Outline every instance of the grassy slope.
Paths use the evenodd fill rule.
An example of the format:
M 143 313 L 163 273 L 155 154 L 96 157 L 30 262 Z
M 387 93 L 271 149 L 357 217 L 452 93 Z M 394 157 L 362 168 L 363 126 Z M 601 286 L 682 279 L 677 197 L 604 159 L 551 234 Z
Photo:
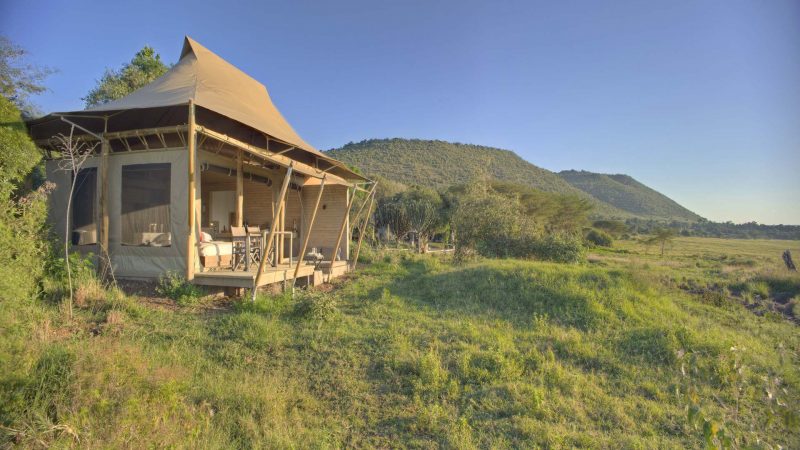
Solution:
M 695 221 L 701 218 L 698 215 L 681 206 L 673 200 L 654 190 L 644 185 L 627 175 L 613 175 L 579 171 L 570 170 L 559 172 L 558 175 L 575 187 L 607 203 L 641 217 L 647 218 Z
M 757 242 L 682 239 L 676 243 L 668 260 L 646 255 L 636 243 L 592 256 L 590 264 L 575 266 L 508 260 L 478 262 L 458 267 L 434 258 L 391 256 L 377 260 L 335 291 L 338 307 L 319 311 L 329 321 L 309 320 L 288 297 L 266 298 L 228 310 L 154 308 L 129 298 L 88 302 L 74 322 L 65 322 L 54 306 L 22 304 L 0 310 L 0 366 L 7 368 L 0 376 L 0 416 L 4 425 L 26 433 L 23 444 L 34 438 L 76 444 L 66 428 L 52 429 L 53 419 L 78 435 L 81 447 L 158 446 L 252 447 L 407 446 L 588 447 L 684 448 L 701 446 L 702 433 L 686 426 L 685 397 L 675 397 L 686 386 L 675 351 L 683 348 L 697 351 L 700 374 L 693 375 L 705 414 L 791 448 L 800 445 L 798 428 L 786 429 L 780 419 L 768 426 L 761 377 L 768 374 L 784 379 L 782 400 L 795 407 L 800 403 L 800 335 L 795 324 L 754 315 L 736 303 L 713 307 L 671 285 L 665 277 L 679 281 L 686 275 L 707 281 L 726 282 L 773 270 L 781 264 L 771 245 Z M 743 393 L 737 418 L 720 404 L 733 405 L 738 379 L 730 366 L 735 358 L 745 363 Z M 799 242 L 781 242 L 781 246 L 800 247 Z M 787 279 L 797 287 L 799 278 Z
M 378 175 L 408 185 L 420 185 L 438 188 L 469 182 L 477 177 L 486 176 L 500 180 L 529 185 L 544 191 L 576 195 L 590 200 L 595 207 L 594 213 L 602 216 L 623 218 L 631 215 L 601 201 L 572 186 L 554 173 L 536 166 L 522 159 L 512 151 L 483 146 L 435 141 L 396 138 L 392 139 L 370 140 L 348 144 L 341 148 L 328 151 L 328 155 L 356 167 L 371 175 Z

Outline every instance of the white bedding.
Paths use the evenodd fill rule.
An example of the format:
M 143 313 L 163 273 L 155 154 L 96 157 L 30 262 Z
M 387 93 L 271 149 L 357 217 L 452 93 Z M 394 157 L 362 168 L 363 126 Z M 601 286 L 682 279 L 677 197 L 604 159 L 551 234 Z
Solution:
M 200 256 L 215 256 L 232 255 L 232 242 L 220 241 L 212 241 L 210 242 L 204 242 L 200 243 Z

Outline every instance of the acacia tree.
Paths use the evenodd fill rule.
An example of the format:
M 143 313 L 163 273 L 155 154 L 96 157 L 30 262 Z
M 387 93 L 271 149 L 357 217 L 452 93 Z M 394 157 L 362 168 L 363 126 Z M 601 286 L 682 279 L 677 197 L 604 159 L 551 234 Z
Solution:
M 69 297 L 68 298 L 68 314 L 71 319 L 73 311 L 73 285 L 69 251 L 70 245 L 70 223 L 72 203 L 75 188 L 79 173 L 86 160 L 91 156 L 98 144 L 89 145 L 84 141 L 78 140 L 74 138 L 74 132 L 75 126 L 73 125 L 70 130 L 69 135 L 60 134 L 55 137 L 56 141 L 56 146 L 62 155 L 59 161 L 59 168 L 64 171 L 68 172 L 71 176 L 69 194 L 67 202 L 65 215 L 64 246 L 65 263 L 67 272 Z
M 674 229 L 668 228 L 659 228 L 654 230 L 654 234 L 645 241 L 646 245 L 651 245 L 656 244 L 660 246 L 660 252 L 662 258 L 664 256 L 665 250 L 666 245 L 674 240 L 676 233 Z
M 118 70 L 107 69 L 95 88 L 90 91 L 83 99 L 87 108 L 107 103 L 125 96 L 156 79 L 165 73 L 170 68 L 162 62 L 159 53 L 158 55 L 152 47 L 146 46 L 138 52 L 130 62 L 125 64 Z
M 53 73 L 53 69 L 36 66 L 23 62 L 27 54 L 26 50 L 12 42 L 4 36 L 0 36 L 0 94 L 13 103 L 24 118 L 29 118 L 38 114 L 38 108 L 29 101 L 29 96 L 43 93 L 47 90 L 41 83 L 47 76 Z

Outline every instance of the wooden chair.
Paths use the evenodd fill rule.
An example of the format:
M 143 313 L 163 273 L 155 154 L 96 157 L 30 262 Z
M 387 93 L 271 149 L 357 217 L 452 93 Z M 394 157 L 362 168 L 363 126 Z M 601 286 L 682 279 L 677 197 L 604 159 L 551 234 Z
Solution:
M 249 253 L 250 263 L 258 265 L 261 260 L 263 248 L 263 237 L 259 226 L 247 226 L 247 233 L 249 241 Z
M 230 229 L 231 231 L 232 253 L 231 257 L 232 259 L 232 270 L 236 271 L 237 270 L 244 265 L 244 270 L 249 270 L 249 243 L 246 231 L 244 227 L 236 227 L 232 226 Z

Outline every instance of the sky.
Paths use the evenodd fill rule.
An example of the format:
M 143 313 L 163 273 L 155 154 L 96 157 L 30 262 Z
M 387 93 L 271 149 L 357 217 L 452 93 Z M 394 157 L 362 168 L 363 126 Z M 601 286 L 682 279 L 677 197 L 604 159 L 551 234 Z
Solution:
M 30 52 L 29 62 L 58 70 L 45 81 L 49 91 L 33 99 L 46 112 L 83 109 L 83 98 L 107 68 L 118 68 L 146 44 L 155 48 L 166 62 L 176 62 L 186 34 L 266 85 L 276 106 L 304 139 L 322 150 L 365 139 L 394 137 L 436 139 L 511 149 L 532 163 L 553 171 L 572 169 L 628 174 L 708 219 L 721 221 L 800 224 L 800 0 L 646 1 L 404 1 L 271 2 L 151 1 L 0 1 L 0 32 Z

